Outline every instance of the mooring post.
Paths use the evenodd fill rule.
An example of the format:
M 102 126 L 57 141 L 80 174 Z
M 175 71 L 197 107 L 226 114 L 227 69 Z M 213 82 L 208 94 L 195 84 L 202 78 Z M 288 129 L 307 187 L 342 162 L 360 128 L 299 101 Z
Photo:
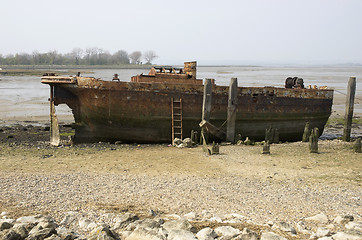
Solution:
M 210 118 L 212 94 L 212 83 L 213 79 L 207 78 L 205 80 L 204 86 L 203 101 L 202 116 L 202 120 L 207 120 L 205 121 L 209 122 Z M 203 129 L 202 128 L 203 137 L 204 135 L 203 141 L 208 141 L 208 134 L 204 132 L 206 131 Z
M 354 102 L 356 86 L 356 77 L 350 77 L 348 84 L 347 92 L 346 107 L 345 112 L 344 127 L 343 136 L 343 140 L 348 142 L 350 141 L 351 129 L 352 120 L 353 114 Z
M 310 126 L 309 122 L 306 122 L 306 124 L 304 130 L 303 136 L 302 138 L 302 142 L 307 142 L 309 141 L 310 131 L 309 126 Z
M 229 88 L 228 105 L 227 124 L 227 128 L 226 141 L 234 143 L 235 141 L 235 125 L 236 115 L 237 95 L 237 78 L 231 78 L 231 80 Z
M 262 154 L 270 154 L 270 144 L 268 140 L 266 140 L 263 146 L 263 150 Z
M 318 143 L 319 133 L 319 129 L 317 128 L 315 128 L 311 130 L 311 133 L 309 139 L 309 145 L 310 153 L 318 153 Z
M 354 143 L 353 148 L 356 153 L 360 153 L 362 152 L 361 147 L 361 138 L 357 138 Z

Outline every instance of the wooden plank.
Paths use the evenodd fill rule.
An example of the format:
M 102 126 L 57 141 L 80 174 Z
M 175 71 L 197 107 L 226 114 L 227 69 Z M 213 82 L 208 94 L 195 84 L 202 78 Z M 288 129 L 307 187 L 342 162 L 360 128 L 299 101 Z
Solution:
M 343 140 L 348 142 L 350 141 L 351 129 L 353 113 L 354 106 L 354 102 L 356 86 L 356 77 L 350 77 L 348 84 L 347 93 L 346 105 L 345 114 L 345 118 L 343 136 Z
M 217 127 L 205 120 L 202 120 L 199 124 L 199 126 L 207 132 L 217 137 L 221 140 L 225 140 L 226 138 L 226 133 Z
M 237 82 L 237 78 L 232 78 L 230 84 L 229 88 L 228 105 L 227 122 L 227 126 L 226 141 L 234 143 L 235 141 L 235 127 L 236 115 L 237 95 L 237 88 L 238 84 Z

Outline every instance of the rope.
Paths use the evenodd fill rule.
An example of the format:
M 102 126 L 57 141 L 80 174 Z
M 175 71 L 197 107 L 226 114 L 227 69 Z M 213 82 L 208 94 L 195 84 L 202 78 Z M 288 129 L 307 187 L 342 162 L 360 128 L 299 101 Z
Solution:
M 347 94 L 337 90 L 334 90 L 334 91 L 346 96 L 347 96 Z M 362 98 L 356 97 L 355 95 L 355 99 L 361 100 L 362 102 Z M 358 104 L 359 104 L 359 103 L 358 102 Z

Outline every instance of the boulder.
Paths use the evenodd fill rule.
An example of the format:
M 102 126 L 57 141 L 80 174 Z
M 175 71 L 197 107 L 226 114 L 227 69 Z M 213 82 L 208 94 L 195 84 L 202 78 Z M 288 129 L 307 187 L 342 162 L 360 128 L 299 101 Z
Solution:
M 340 215 L 338 216 L 332 221 L 336 224 L 342 224 L 344 225 L 354 220 L 354 217 L 351 215 Z
M 197 240 L 193 233 L 187 230 L 181 229 L 173 229 L 169 231 L 167 238 L 167 240 Z
M 45 240 L 61 240 L 63 239 L 58 236 L 59 235 L 54 234 L 49 237 L 44 239 Z
M 27 224 L 17 224 L 11 229 L 20 235 L 22 239 L 24 239 L 28 236 L 29 232 L 27 228 L 26 229 Z
M 39 240 L 47 238 L 51 236 L 52 235 L 58 233 L 52 228 L 47 228 L 43 229 L 35 229 L 33 232 L 33 228 L 31 232 L 29 232 L 29 236 L 25 239 L 28 240 Z
M 356 230 L 362 232 L 362 223 L 352 222 L 350 222 L 346 224 L 345 227 L 350 230 Z
M 197 239 L 202 240 L 213 240 L 218 237 L 218 236 L 215 231 L 211 228 L 207 227 L 207 228 L 202 229 L 198 232 L 197 233 L 196 235 Z
M 35 215 L 33 216 L 25 216 L 21 217 L 16 220 L 17 223 L 31 223 L 38 224 L 40 222 L 54 222 L 54 221 L 51 217 L 47 216 L 39 215 Z
M 195 221 L 197 217 L 197 214 L 195 212 L 191 212 L 184 215 L 184 217 L 189 221 Z
M 192 147 L 192 142 L 191 138 L 186 138 L 183 140 L 183 144 L 186 145 L 184 146 L 189 148 Z
M 325 227 L 318 227 L 316 232 L 316 236 L 320 238 L 321 237 L 331 236 L 330 235 L 331 233 L 329 229 Z
M 357 233 L 352 233 L 338 232 L 330 237 L 332 237 L 332 239 L 337 240 L 360 240 L 362 239 L 362 235 Z
M 321 213 L 311 217 L 305 218 L 305 221 L 309 222 L 313 222 L 317 224 L 327 224 L 329 221 L 328 216 L 323 213 Z
M 125 240 L 165 240 L 167 239 L 166 235 L 165 235 L 156 229 L 148 229 L 141 227 L 137 227 L 127 238 L 126 236 Z
M 3 240 L 20 240 L 24 239 L 20 236 L 21 235 L 12 230 L 6 230 L 2 232 L 0 232 L 0 238 Z
M 139 219 L 137 215 L 130 213 L 124 213 L 126 214 L 119 215 L 116 217 L 115 217 L 114 221 L 115 223 L 113 227 L 115 229 L 122 229 L 128 226 L 130 223 L 135 221 Z
M 295 235 L 296 234 L 296 230 L 289 224 L 285 222 L 276 222 L 278 223 L 274 223 L 272 227 L 273 231 L 274 229 L 278 229 L 285 232 L 288 232 Z
M 170 231 L 176 229 L 181 230 L 185 230 L 193 232 L 195 232 L 195 228 L 186 220 L 171 220 L 166 222 L 161 226 L 168 231 Z
M 81 218 L 78 223 L 79 224 L 79 228 L 85 231 L 92 230 L 96 228 L 97 226 L 98 225 L 89 219 L 87 218 Z
M 173 142 L 173 146 L 177 146 L 183 143 L 183 141 L 179 138 L 174 138 Z
M 281 236 L 276 234 L 273 232 L 265 232 L 267 233 L 262 233 L 260 240 L 287 240 L 287 239 Z
M 7 229 L 9 229 L 13 227 L 13 224 L 12 224 L 8 222 L 0 222 L 0 231 Z
M 118 238 L 109 228 L 109 226 L 105 225 L 100 225 L 102 226 L 98 226 L 91 231 L 90 235 L 89 240 L 111 240 L 118 239 Z
M 220 226 L 222 227 L 218 227 L 214 230 L 219 237 L 219 239 L 226 240 L 234 238 L 240 234 L 241 234 L 241 231 L 238 229 L 234 228 L 230 226 Z

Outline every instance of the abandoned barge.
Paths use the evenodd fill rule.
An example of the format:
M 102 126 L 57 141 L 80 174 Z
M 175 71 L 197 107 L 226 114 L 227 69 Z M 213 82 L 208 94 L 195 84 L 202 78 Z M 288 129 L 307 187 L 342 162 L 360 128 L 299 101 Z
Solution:
M 130 81 L 120 81 L 116 74 L 112 81 L 106 81 L 89 77 L 73 76 L 69 77 L 55 76 L 43 76 L 41 83 L 50 85 L 51 118 L 53 131 L 57 131 L 57 121 L 55 113 L 55 106 L 59 104 L 67 104 L 72 110 L 74 116 L 75 142 L 119 141 L 126 142 L 148 143 L 171 142 L 179 127 L 181 137 L 190 137 L 191 131 L 200 129 L 199 124 L 202 119 L 202 112 L 204 87 L 203 80 L 196 78 L 196 62 L 185 62 L 184 68 L 162 67 L 152 67 L 148 75 L 139 75 L 132 77 Z M 331 113 L 333 98 L 333 89 L 304 88 L 302 81 L 287 79 L 286 88 L 268 87 L 237 87 L 235 133 L 256 140 L 264 140 L 266 128 L 273 128 L 278 129 L 280 141 L 296 141 L 301 140 L 306 122 L 309 122 L 311 128 L 318 127 L 321 134 Z M 222 126 L 227 118 L 229 87 L 216 85 L 212 81 L 212 95 L 210 117 L 209 122 L 216 126 Z

